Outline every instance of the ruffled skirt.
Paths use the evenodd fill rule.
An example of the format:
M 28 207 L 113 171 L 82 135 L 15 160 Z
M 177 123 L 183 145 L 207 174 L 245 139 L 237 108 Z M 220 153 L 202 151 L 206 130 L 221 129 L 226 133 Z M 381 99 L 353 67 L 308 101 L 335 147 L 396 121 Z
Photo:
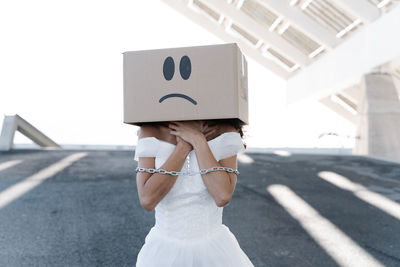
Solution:
M 241 248 L 236 238 L 226 225 L 222 224 L 216 228 L 212 235 L 207 235 L 199 238 L 181 239 L 177 239 L 164 234 L 155 226 L 152 227 L 145 239 L 145 243 L 138 254 L 136 266 L 139 267 L 224 267 L 228 266 L 233 267 L 245 267 L 254 266 Z

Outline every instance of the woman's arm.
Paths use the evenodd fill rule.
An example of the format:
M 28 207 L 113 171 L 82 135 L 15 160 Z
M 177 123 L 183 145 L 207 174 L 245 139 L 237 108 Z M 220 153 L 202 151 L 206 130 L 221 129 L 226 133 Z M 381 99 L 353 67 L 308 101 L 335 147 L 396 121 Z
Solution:
M 214 171 L 202 175 L 203 180 L 210 194 L 214 199 L 217 206 L 222 207 L 228 204 L 232 197 L 236 184 L 237 178 L 235 173 L 230 173 L 223 171 Z M 216 166 L 222 166 L 231 168 L 236 170 L 237 164 L 236 159 L 236 155 L 225 159 L 223 159 L 218 162 L 216 160 L 210 149 L 206 140 L 203 135 L 199 135 L 195 140 L 194 138 L 193 147 L 195 151 L 198 163 L 200 169 L 207 169 Z
M 222 166 L 236 169 L 236 155 L 219 161 L 217 162 L 212 153 L 208 145 L 207 140 L 203 133 L 196 128 L 196 122 L 173 122 L 168 126 L 173 130 L 170 133 L 180 137 L 192 145 L 195 151 L 198 163 L 200 169 L 207 169 L 216 166 Z M 223 171 L 216 171 L 215 172 L 211 172 L 202 175 L 203 180 L 210 194 L 214 199 L 217 206 L 221 207 L 226 205 L 230 201 L 235 188 L 237 178 L 235 173 L 230 173 Z
M 170 190 L 176 181 L 178 176 L 156 173 L 152 174 L 145 172 L 138 172 L 136 177 L 139 199 L 141 204 L 146 210 L 150 211 L 154 210 L 155 206 L 161 201 Z M 178 141 L 174 151 L 161 167 L 163 169 L 171 171 L 173 170 L 177 171 L 181 170 L 187 156 L 192 147 L 182 140 Z M 137 166 L 147 168 L 155 168 L 155 157 L 139 157 L 139 162 Z M 143 126 L 140 132 L 139 139 L 148 136 L 154 136 L 151 129 Z

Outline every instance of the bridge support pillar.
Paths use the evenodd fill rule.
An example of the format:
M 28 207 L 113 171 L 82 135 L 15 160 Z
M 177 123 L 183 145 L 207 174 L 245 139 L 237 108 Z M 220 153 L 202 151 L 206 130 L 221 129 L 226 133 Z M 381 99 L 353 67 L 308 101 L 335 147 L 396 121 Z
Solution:
M 368 155 L 396 161 L 400 161 L 400 101 L 399 94 L 394 82 L 394 78 L 389 73 L 373 73 L 365 74 L 360 85 L 361 92 L 359 102 L 357 109 L 357 139 L 353 150 L 353 154 Z

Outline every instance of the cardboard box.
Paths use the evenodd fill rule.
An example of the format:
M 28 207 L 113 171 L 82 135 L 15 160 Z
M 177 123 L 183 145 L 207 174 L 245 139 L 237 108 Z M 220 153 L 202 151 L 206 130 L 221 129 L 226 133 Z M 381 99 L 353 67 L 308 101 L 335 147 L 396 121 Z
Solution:
M 192 120 L 225 119 L 237 118 L 248 125 L 248 95 L 247 62 L 236 43 L 225 44 L 139 51 L 129 51 L 123 53 L 124 116 L 124 123 L 131 124 L 146 122 Z

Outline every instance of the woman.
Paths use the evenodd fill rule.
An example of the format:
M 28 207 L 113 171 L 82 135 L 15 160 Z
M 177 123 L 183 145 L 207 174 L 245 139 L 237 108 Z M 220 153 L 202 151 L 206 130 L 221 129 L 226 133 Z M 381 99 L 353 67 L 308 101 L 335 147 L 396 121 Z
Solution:
M 144 267 L 172 266 L 177 267 L 209 267 L 228 266 L 233 267 L 254 266 L 240 247 L 235 237 L 222 222 L 223 207 L 230 202 L 236 183 L 236 154 L 245 149 L 242 140 L 242 124 L 238 119 L 233 120 L 180 121 L 141 125 L 138 141 L 135 152 L 135 158 L 138 162 L 137 175 L 137 185 L 140 202 L 143 207 L 149 211 L 155 210 L 156 223 L 145 238 L 145 243 L 138 254 L 136 267 Z M 226 167 L 222 170 L 211 170 L 212 167 Z M 180 171 L 180 173 L 166 172 L 162 171 Z M 153 169 L 163 169 L 157 172 Z

